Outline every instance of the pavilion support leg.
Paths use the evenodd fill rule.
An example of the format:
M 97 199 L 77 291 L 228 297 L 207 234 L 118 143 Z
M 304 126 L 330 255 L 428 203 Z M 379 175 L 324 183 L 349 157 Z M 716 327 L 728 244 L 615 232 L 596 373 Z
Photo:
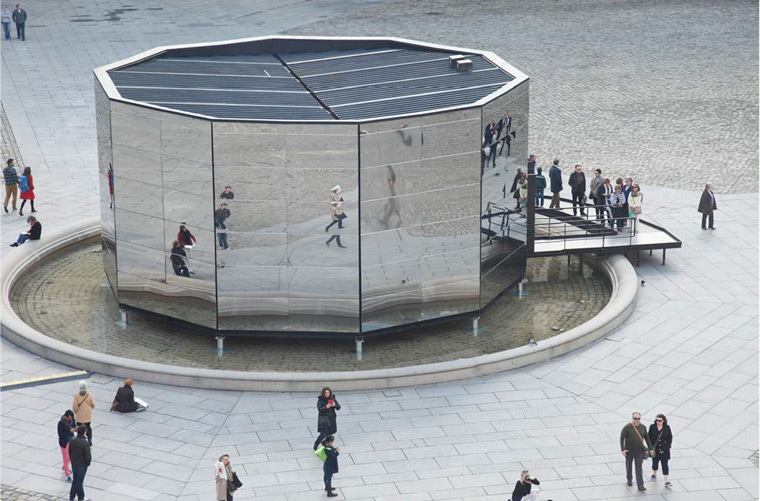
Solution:
M 651 248 L 649 251 L 649 256 L 652 256 L 653 255 L 653 251 Z
M 579 257 L 580 274 L 582 277 L 583 273 L 583 254 L 580 254 Z
M 479 322 L 479 317 L 477 316 L 473 318 L 472 325 L 472 329 L 474 334 L 477 335 L 478 328 Z
M 224 337 L 221 333 L 217 333 L 217 335 L 215 336 L 217 348 L 217 356 L 222 357 L 224 352 Z
M 640 264 L 639 259 L 639 255 L 640 253 L 638 249 L 636 252 L 636 266 L 639 266 Z
M 355 339 L 357 360 L 360 361 L 362 360 L 362 355 L 363 343 L 364 341 L 362 336 L 357 336 Z
M 666 249 L 663 249 L 662 254 L 662 265 L 664 266 L 666 263 Z

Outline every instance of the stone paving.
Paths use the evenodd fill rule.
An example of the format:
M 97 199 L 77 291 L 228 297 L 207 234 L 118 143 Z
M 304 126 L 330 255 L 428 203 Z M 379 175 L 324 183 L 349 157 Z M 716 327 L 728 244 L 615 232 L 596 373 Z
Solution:
M 526 275 L 529 280 L 522 298 L 506 293 L 481 316 L 477 336 L 473 335 L 471 319 L 427 327 L 374 339 L 366 343 L 367 354 L 360 363 L 355 356 L 353 341 L 313 339 L 297 340 L 284 339 L 276 341 L 253 338 L 227 338 L 223 357 L 217 356 L 213 332 L 146 314 L 130 313 L 127 327 L 115 325 L 120 316 L 118 305 L 105 282 L 102 260 L 99 241 L 70 249 L 42 263 L 20 280 L 11 295 L 11 303 L 24 322 L 56 339 L 87 349 L 118 356 L 166 364 L 243 371 L 320 371 L 367 370 L 432 363 L 493 353 L 528 344 L 529 339 L 542 340 L 579 325 L 595 316 L 608 302 L 611 291 L 607 278 L 595 271 L 587 258 L 581 275 L 577 258 L 569 268 L 564 257 L 532 259 Z
M 97 211 L 95 151 L 91 68 L 161 44 L 267 34 L 307 23 L 321 16 L 329 18 L 298 33 L 392 34 L 494 50 L 532 77 L 531 144 L 542 160 L 558 155 L 567 165 L 579 159 L 587 168 L 615 166 L 645 182 L 645 217 L 665 226 L 684 241 L 684 248 L 669 253 L 667 267 L 644 255 L 638 273 L 644 281 L 633 316 L 606 339 L 549 362 L 511 372 L 447 384 L 385 391 L 343 393 L 335 388 L 344 405 L 338 416 L 341 471 L 334 480 L 342 499 L 506 499 L 521 469 L 527 468 L 543 482 L 541 499 L 758 500 L 758 348 L 757 3 L 591 1 L 553 2 L 458 3 L 451 0 L 373 5 L 362 2 L 224 2 L 215 12 L 199 1 L 168 2 L 134 11 L 120 2 L 45 2 L 31 3 L 27 43 L 2 43 L 2 100 L 25 162 L 35 170 L 40 213 L 50 225 Z M 136 393 L 151 402 L 149 412 L 131 415 L 109 414 L 107 407 L 120 381 L 94 374 L 90 381 L 96 398 L 94 462 L 87 476 L 87 494 L 97 500 L 207 500 L 213 490 L 211 459 L 228 451 L 245 484 L 235 499 L 301 500 L 322 498 L 319 463 L 310 451 L 315 423 L 314 394 L 221 392 L 136 383 Z M 5 485 L 55 496 L 65 494 L 54 424 L 70 403 L 76 384 L 69 382 L 0 393 L 0 481 Z M 667 415 L 675 433 L 670 490 L 649 481 L 645 497 L 626 486 L 616 437 L 634 409 L 642 412 L 647 425 L 658 411 Z M 36 357 L 2 340 L 0 380 L 64 372 L 71 369 Z M 699 187 L 709 177 L 719 188 L 716 232 L 700 231 L 696 209 Z M 23 224 L 18 217 L 2 216 L 2 253 Z M 363 8 L 335 18 L 340 10 Z

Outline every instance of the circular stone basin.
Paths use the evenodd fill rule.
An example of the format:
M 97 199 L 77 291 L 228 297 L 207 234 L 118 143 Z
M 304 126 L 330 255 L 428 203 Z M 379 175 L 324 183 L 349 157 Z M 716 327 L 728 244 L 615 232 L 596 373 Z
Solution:
M 566 257 L 529 259 L 523 297 L 513 293 L 504 294 L 482 314 L 476 334 L 469 318 L 416 328 L 413 332 L 405 331 L 366 340 L 362 361 L 356 360 L 353 343 L 344 340 L 237 337 L 226 337 L 224 354 L 218 357 L 213 333 L 204 329 L 147 313 L 130 312 L 128 325 L 124 328 L 116 324 L 120 319 L 118 304 L 106 282 L 98 239 L 91 239 L 58 252 L 29 270 L 15 283 L 10 296 L 12 307 L 25 323 L 52 338 L 85 349 L 125 358 L 185 367 L 238 371 L 291 372 L 361 371 L 412 366 L 475 357 L 527 345 L 530 339 L 541 341 L 588 321 L 603 309 L 610 299 L 612 290 L 605 273 L 595 269 L 593 259 L 586 259 L 581 268 L 579 258 L 573 258 L 569 266 Z

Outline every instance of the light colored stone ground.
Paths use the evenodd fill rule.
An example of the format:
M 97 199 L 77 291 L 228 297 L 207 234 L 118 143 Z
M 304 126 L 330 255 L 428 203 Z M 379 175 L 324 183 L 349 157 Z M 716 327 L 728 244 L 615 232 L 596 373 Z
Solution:
M 528 468 L 543 482 L 543 499 L 568 500 L 643 498 L 624 485 L 623 462 L 615 440 L 633 410 L 641 410 L 648 425 L 658 411 L 668 415 L 675 433 L 670 492 L 659 482 L 648 483 L 647 500 L 757 500 L 759 471 L 752 457 L 758 446 L 758 195 L 718 195 L 717 231 L 699 230 L 696 187 L 708 177 L 735 192 L 757 191 L 757 3 L 747 2 L 511 2 L 500 5 L 434 1 L 414 4 L 398 3 L 328 21 L 303 31 L 395 34 L 495 50 L 532 76 L 532 146 L 543 157 L 558 155 L 566 160 L 617 166 L 662 189 L 646 185 L 645 217 L 664 225 L 684 241 L 684 248 L 668 253 L 668 266 L 659 266 L 659 256 L 643 257 L 639 273 L 645 281 L 634 315 L 606 339 L 553 361 L 516 371 L 449 384 L 388 391 L 342 393 L 339 429 L 341 472 L 334 481 L 344 499 L 505 499 L 521 469 Z M 39 168 L 40 215 L 53 225 L 96 210 L 94 136 L 90 68 L 160 44 L 269 33 L 335 13 L 338 3 L 226 3 L 214 12 L 198 1 L 163 3 L 164 12 L 143 10 L 126 12 L 119 22 L 72 23 L 70 19 L 88 12 L 97 20 L 121 4 L 60 3 L 47 0 L 30 7 L 27 45 L 3 44 L 2 99 L 26 163 Z M 216 392 L 136 383 L 137 393 L 152 403 L 149 412 L 123 416 L 105 411 L 120 381 L 96 374 L 90 381 L 96 397 L 94 463 L 88 474 L 87 493 L 97 500 L 208 500 L 213 487 L 210 458 L 229 451 L 245 485 L 235 499 L 321 499 L 319 464 L 309 450 L 315 427 L 314 394 Z M 68 491 L 61 475 L 54 423 L 70 403 L 74 382 L 0 393 L 1 483 L 52 495 Z M 2 342 L 2 381 L 69 370 Z M 3 252 L 21 225 L 17 216 L 1 216 Z M 587 75 L 606 76 L 601 85 Z

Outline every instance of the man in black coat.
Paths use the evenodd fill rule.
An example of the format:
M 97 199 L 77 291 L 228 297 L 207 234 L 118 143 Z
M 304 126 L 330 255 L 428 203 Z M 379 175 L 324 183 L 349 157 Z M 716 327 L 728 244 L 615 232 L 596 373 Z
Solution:
M 559 208 L 560 202 L 560 193 L 563 188 L 561 171 L 558 166 L 560 162 L 558 159 L 555 159 L 549 171 L 550 185 L 550 190 L 553 194 L 551 199 L 550 208 Z
M 75 496 L 81 501 L 85 499 L 83 484 L 87 470 L 91 463 L 91 452 L 89 442 L 85 435 L 87 430 L 85 425 L 81 424 L 77 426 L 77 436 L 69 443 L 69 452 L 73 474 L 73 480 L 69 495 L 69 500 L 74 500 Z
M 573 210 L 573 214 L 577 216 L 577 206 L 580 206 L 580 211 L 582 216 L 585 216 L 584 203 L 586 188 L 586 182 L 585 175 L 582 171 L 581 165 L 577 164 L 574 171 L 570 176 L 569 180 L 569 184 L 571 187 Z
M 711 183 L 707 183 L 701 197 L 698 208 L 698 212 L 702 213 L 702 229 L 707 230 L 708 228 L 706 224 L 709 218 L 709 230 L 715 230 L 714 223 L 714 211 L 717 210 L 717 206 L 712 188 Z
M 17 32 L 17 37 L 23 41 L 25 41 L 25 24 L 27 20 L 27 15 L 26 11 L 21 8 L 21 4 L 17 4 L 15 9 L 12 14 L 12 21 L 16 24 Z

